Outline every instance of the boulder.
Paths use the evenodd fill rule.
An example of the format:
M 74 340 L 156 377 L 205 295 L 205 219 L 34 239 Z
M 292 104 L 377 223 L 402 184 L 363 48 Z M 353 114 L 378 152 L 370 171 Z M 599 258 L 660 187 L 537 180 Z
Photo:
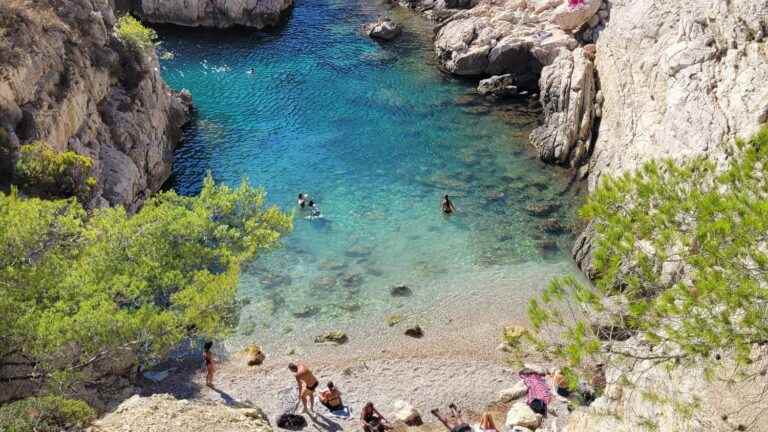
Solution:
M 264 361 L 266 357 L 261 347 L 257 345 L 253 344 L 246 348 L 246 354 L 247 362 L 248 366 L 254 366 L 261 365 Z
M 516 402 L 508 411 L 505 424 L 508 429 L 512 429 L 516 426 L 520 426 L 532 429 L 536 429 L 541 425 L 542 419 L 541 415 L 532 411 L 530 407 L 524 402 Z
M 579 4 L 572 7 L 568 1 L 564 2 L 554 10 L 551 21 L 564 30 L 568 31 L 577 29 L 589 21 L 598 12 L 603 0 L 581 0 Z
M 284 20 L 293 5 L 293 0 L 240 0 L 236 1 L 218 0 L 136 0 L 136 11 L 144 20 L 154 23 L 166 23 L 184 26 L 199 27 L 227 28 L 237 26 L 245 26 L 260 29 L 277 26 Z
M 364 26 L 364 32 L 370 37 L 374 39 L 389 41 L 394 39 L 399 36 L 401 32 L 401 28 L 399 25 L 388 18 L 384 18 L 376 21 L 377 22 L 370 23 Z
M 315 337 L 314 342 L 317 343 L 333 343 L 339 345 L 346 343 L 348 340 L 348 336 L 344 332 L 336 330 L 338 331 L 330 331 L 323 334 Z
M 409 426 L 421 426 L 423 422 L 419 412 L 409 403 L 405 401 L 401 400 L 397 400 L 394 404 L 395 411 L 394 415 L 395 419 L 400 421 L 404 423 Z
M 520 398 L 524 397 L 527 393 L 527 387 L 523 381 L 518 381 L 513 387 L 501 390 L 498 394 L 498 400 L 504 403 L 508 403 Z
M 423 337 L 424 334 L 422 329 L 419 325 L 415 325 L 406 329 L 404 333 L 406 335 L 415 338 L 419 338 Z
M 478 93 L 484 96 L 507 97 L 518 95 L 518 87 L 515 85 L 517 81 L 511 74 L 505 74 L 503 75 L 495 75 L 489 78 L 480 81 L 477 88 Z
M 544 232 L 550 234 L 562 234 L 568 231 L 568 228 L 561 223 L 558 219 L 550 218 L 545 220 L 539 224 L 539 228 Z
M 400 285 L 402 286 L 396 286 L 391 288 L 390 291 L 391 296 L 396 297 L 407 297 L 412 295 L 412 290 L 408 287 L 404 285 Z

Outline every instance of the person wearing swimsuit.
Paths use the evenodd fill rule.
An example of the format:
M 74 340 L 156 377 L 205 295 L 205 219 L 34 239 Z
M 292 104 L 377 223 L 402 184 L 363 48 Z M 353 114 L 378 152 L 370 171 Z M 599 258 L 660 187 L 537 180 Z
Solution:
M 447 194 L 446 194 L 442 203 L 442 210 L 444 214 L 448 215 L 453 213 L 457 210 L 456 209 L 454 205 Z
M 374 406 L 372 402 L 365 403 L 365 405 L 361 413 L 361 422 L 364 432 L 383 432 L 392 429 L 384 417 Z
M 299 400 L 302 402 L 305 412 L 314 412 L 314 390 L 318 387 L 319 383 L 309 368 L 300 363 L 298 364 L 290 363 L 287 368 L 294 374 L 298 387 Z
M 451 432 L 472 432 L 472 428 L 463 418 L 461 411 L 457 408 L 455 404 L 450 404 L 449 407 L 452 413 L 452 418 L 445 417 L 440 414 L 439 409 L 434 409 L 430 412 Z
M 335 386 L 333 382 L 328 382 L 327 388 L 320 393 L 319 398 L 320 402 L 327 408 L 331 411 L 341 410 L 344 406 L 341 398 L 341 394 L 339 390 Z
M 212 353 L 210 351 L 212 347 L 213 343 L 211 341 L 207 341 L 204 345 L 203 359 L 206 369 L 206 386 L 213 388 L 213 379 L 215 370 Z

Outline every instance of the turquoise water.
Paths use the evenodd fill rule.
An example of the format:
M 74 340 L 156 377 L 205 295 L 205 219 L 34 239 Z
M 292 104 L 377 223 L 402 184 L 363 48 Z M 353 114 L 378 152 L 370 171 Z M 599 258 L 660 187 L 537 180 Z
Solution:
M 286 209 L 295 210 L 297 193 L 306 191 L 319 205 L 325 218 L 310 221 L 297 211 L 294 231 L 285 240 L 283 248 L 248 265 L 242 278 L 240 296 L 246 300 L 238 332 L 247 337 L 290 332 L 300 328 L 353 327 L 381 319 L 393 311 L 430 310 L 447 297 L 458 298 L 471 287 L 501 295 L 512 289 L 524 297 L 546 282 L 541 276 L 573 271 L 565 253 L 551 247 L 543 251 L 540 242 L 551 240 L 564 249 L 571 240 L 543 233 L 538 225 L 542 220 L 527 214 L 526 205 L 546 201 L 562 204 L 554 218 L 568 219 L 575 200 L 567 191 L 567 179 L 551 167 L 542 166 L 527 150 L 527 134 L 535 125 L 536 111 L 525 104 L 491 105 L 474 97 L 469 83 L 453 80 L 437 71 L 430 48 L 431 28 L 419 18 L 397 10 L 389 12 L 406 24 L 406 32 L 396 43 L 381 45 L 361 36 L 358 27 L 384 11 L 382 5 L 334 0 L 298 1 L 286 26 L 266 34 L 247 31 L 214 32 L 161 29 L 162 48 L 175 56 L 162 62 L 162 73 L 172 88 L 191 90 L 199 114 L 178 151 L 170 186 L 182 193 L 196 193 L 208 169 L 216 180 L 235 184 L 245 177 L 268 190 L 270 201 Z M 392 300 L 388 288 L 403 284 L 415 291 L 410 301 Z M 441 196 L 446 193 L 453 197 L 459 213 L 449 218 L 440 213 Z

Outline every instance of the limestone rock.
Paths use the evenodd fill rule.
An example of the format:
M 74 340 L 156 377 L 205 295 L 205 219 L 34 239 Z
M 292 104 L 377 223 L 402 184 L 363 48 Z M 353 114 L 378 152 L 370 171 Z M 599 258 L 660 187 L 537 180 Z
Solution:
M 594 117 L 594 100 L 596 92 L 594 65 L 581 47 L 572 52 L 563 49 L 554 63 L 543 69 L 539 83 L 541 104 L 544 110 L 544 124 L 533 131 L 530 137 L 532 144 L 538 151 L 540 157 L 543 161 L 562 165 L 577 166 L 585 163 L 591 152 Z
M 523 397 L 527 394 L 527 387 L 523 381 L 518 381 L 513 387 L 501 390 L 498 395 L 498 399 L 500 402 L 507 403 Z
M 398 24 L 387 18 L 384 18 L 364 26 L 364 32 L 370 37 L 374 39 L 389 41 L 394 39 L 401 34 L 401 28 Z
M 247 26 L 262 29 L 280 24 L 293 6 L 293 0 L 137 0 L 137 11 L 144 20 L 155 23 L 166 23 L 184 26 L 226 28 L 236 26 Z
M 0 2 L 0 21 L 4 22 L 3 45 L 14 49 L 0 52 L 0 141 L 6 141 L 11 151 L 0 163 L 0 171 L 7 173 L 17 156 L 19 146 L 38 140 L 44 141 L 56 151 L 72 151 L 91 158 L 94 162 L 91 174 L 97 179 L 88 208 L 122 204 L 132 212 L 152 193 L 158 191 L 170 174 L 174 149 L 189 114 L 188 95 L 177 97 L 163 82 L 154 50 L 138 52 L 114 36 L 115 17 L 110 0 L 71 0 L 54 7 L 53 3 L 43 2 L 33 8 L 18 2 Z
M 246 349 L 247 362 L 248 366 L 254 366 L 261 365 L 264 361 L 266 357 L 261 347 L 257 345 L 253 344 Z
M 114 410 L 94 422 L 93 430 L 108 432 L 121 432 L 129 430 L 138 432 L 161 431 L 175 432 L 225 429 L 231 432 L 272 432 L 272 428 L 262 410 L 252 407 L 242 409 L 232 408 L 223 404 L 209 401 L 177 399 L 169 394 L 158 394 L 147 397 L 134 396 L 124 401 Z
M 574 30 L 579 28 L 586 23 L 593 17 L 594 17 L 600 8 L 603 0 L 585 0 L 577 6 L 572 6 L 566 1 L 556 8 L 552 17 L 552 21 L 564 30 Z
M 508 411 L 505 424 L 507 428 L 512 428 L 516 426 L 520 426 L 532 429 L 536 429 L 541 425 L 542 419 L 541 415 L 532 411 L 525 402 L 517 402 Z
M 344 332 L 336 330 L 338 331 L 330 331 L 323 334 L 315 337 L 314 342 L 317 343 L 334 343 L 338 345 L 345 344 L 348 340 L 348 336 Z
M 394 415 L 395 419 L 400 421 L 404 423 L 409 426 L 421 426 L 423 423 L 420 413 L 409 403 L 403 400 L 399 400 L 394 402 L 395 413 Z
M 479 94 L 486 96 L 505 97 L 514 96 L 518 94 L 518 87 L 514 84 L 518 81 L 510 74 L 506 74 L 502 75 L 495 75 L 489 78 L 480 81 L 477 88 Z

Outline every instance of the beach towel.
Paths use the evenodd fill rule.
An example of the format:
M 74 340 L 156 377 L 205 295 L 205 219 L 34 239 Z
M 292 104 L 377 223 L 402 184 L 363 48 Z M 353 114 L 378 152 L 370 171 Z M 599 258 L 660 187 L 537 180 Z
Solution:
M 351 416 L 351 412 L 349 408 L 350 407 L 344 406 L 340 409 L 334 410 L 333 411 L 326 409 L 331 416 L 343 419 L 349 419 Z

